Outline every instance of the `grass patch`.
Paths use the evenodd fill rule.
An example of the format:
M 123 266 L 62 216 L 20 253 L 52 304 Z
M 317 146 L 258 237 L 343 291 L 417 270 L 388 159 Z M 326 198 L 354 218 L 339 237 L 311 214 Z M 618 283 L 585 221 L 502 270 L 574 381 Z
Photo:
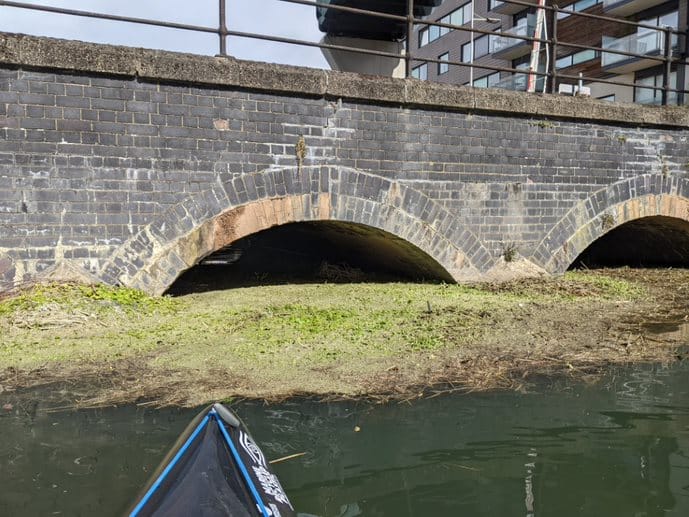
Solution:
M 178 300 L 167 297 L 152 297 L 139 290 L 128 288 L 103 285 L 46 284 L 38 284 L 21 292 L 17 296 L 0 301 L 0 316 L 10 315 L 19 311 L 29 311 L 39 309 L 46 306 L 53 306 L 57 305 L 63 309 L 81 309 L 102 307 L 107 310 L 115 308 L 131 313 L 138 313 L 149 314 L 155 312 L 172 312 L 178 308 L 180 304 Z
M 477 285 L 475 289 L 495 295 L 489 299 L 492 303 L 498 301 L 502 303 L 517 302 L 547 303 L 559 301 L 568 302 L 584 299 L 589 299 L 631 301 L 644 298 L 647 294 L 647 289 L 636 282 L 602 273 L 598 271 L 577 270 L 566 272 L 561 278 L 552 278 L 520 280 L 498 284 L 489 284 Z
M 360 315 L 354 309 L 330 308 L 322 309 L 301 304 L 288 304 L 280 307 L 271 307 L 262 320 L 257 337 L 266 330 L 278 330 L 264 324 L 266 320 L 273 320 L 287 333 L 303 336 L 307 338 L 339 331 L 351 326 L 352 322 Z
M 152 297 L 133 289 L 101 285 L 39 284 L 20 292 L 15 296 L 0 301 L 0 331 L 5 336 L 0 342 L 0 367 L 27 368 L 41 368 L 50 363 L 77 363 L 85 361 L 105 361 L 136 356 L 159 347 L 162 343 L 160 321 L 173 319 L 183 305 L 182 301 L 166 297 Z M 177 327 L 170 323 L 166 329 L 172 329 Z
M 647 296 L 648 292 L 646 288 L 635 282 L 620 278 L 616 278 L 598 273 L 594 273 L 585 271 L 570 271 L 565 274 L 565 280 L 590 289 L 589 296 L 601 297 L 605 299 L 619 299 L 627 301 L 637 300 Z

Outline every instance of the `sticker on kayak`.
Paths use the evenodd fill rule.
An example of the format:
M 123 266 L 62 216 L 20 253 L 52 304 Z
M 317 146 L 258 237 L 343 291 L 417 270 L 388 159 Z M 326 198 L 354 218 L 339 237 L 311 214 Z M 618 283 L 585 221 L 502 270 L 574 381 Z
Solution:
M 254 466 L 253 470 L 265 494 L 272 496 L 277 502 L 287 505 L 292 508 L 291 504 L 288 499 L 276 476 L 268 471 L 265 467 L 259 466 L 258 467 Z
M 264 493 L 273 498 L 276 502 L 287 506 L 292 510 L 294 510 L 276 475 L 269 471 L 265 457 L 263 453 L 260 449 L 253 441 L 249 435 L 240 430 L 239 433 L 239 442 L 242 447 L 254 464 L 252 467 L 253 472 Z M 277 507 L 273 504 L 269 504 L 270 510 L 275 517 L 279 517 L 280 513 Z
M 247 434 L 240 430 L 239 437 L 239 441 L 242 446 L 254 463 L 263 467 L 267 467 L 267 463 L 265 457 L 260 449 Z

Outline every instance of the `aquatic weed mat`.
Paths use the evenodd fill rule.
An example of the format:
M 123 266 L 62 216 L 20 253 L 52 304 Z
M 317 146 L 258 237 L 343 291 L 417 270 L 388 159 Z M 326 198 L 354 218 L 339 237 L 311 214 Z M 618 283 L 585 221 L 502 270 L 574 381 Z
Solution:
M 688 278 L 687 271 L 646 271 L 617 270 L 567 273 L 564 277 L 472 286 L 392 283 L 388 284 L 309 284 L 253 287 L 191 295 L 172 299 L 149 297 L 138 291 L 90 286 L 48 286 L 0 302 L 0 383 L 5 390 L 63 380 L 82 390 L 72 399 L 77 403 L 91 405 L 149 400 L 162 404 L 195 405 L 208 400 L 236 396 L 271 399 L 306 393 L 348 397 L 409 397 L 446 382 L 468 390 L 499 388 L 520 389 L 524 378 L 543 372 L 586 372 L 598 365 L 673 360 L 681 343 L 681 318 L 687 306 L 683 290 Z M 674 333 L 651 332 L 644 325 L 650 313 L 653 321 L 672 314 Z

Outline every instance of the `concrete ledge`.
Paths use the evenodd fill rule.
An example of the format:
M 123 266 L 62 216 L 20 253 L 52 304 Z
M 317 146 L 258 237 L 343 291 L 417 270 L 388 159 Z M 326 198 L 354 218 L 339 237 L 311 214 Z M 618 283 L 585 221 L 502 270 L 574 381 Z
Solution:
M 628 124 L 632 125 L 689 127 L 689 108 L 674 106 L 651 106 L 612 103 L 583 98 L 470 88 L 409 79 L 397 79 L 240 60 L 119 46 L 96 44 L 0 32 L 0 64 L 32 69 L 121 76 L 155 82 L 168 82 L 237 88 L 310 97 L 337 98 L 439 109 L 504 113 L 515 115 Z

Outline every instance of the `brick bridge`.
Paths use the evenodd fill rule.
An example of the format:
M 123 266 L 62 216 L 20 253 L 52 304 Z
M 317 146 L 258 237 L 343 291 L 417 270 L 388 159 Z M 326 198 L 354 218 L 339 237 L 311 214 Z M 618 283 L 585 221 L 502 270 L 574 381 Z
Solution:
M 616 228 L 640 219 L 659 234 L 679 236 L 677 247 L 687 246 L 685 222 L 689 220 L 689 111 L 680 107 L 625 106 L 584 99 L 477 89 L 173 53 L 81 43 L 0 33 L 0 280 L 10 284 L 59 274 L 133 286 L 162 294 L 180 274 L 210 254 L 247 236 L 278 225 L 311 221 L 354 223 L 413 249 L 421 267 L 425 260 L 449 278 L 462 281 L 541 272 L 562 273 L 591 243 Z

